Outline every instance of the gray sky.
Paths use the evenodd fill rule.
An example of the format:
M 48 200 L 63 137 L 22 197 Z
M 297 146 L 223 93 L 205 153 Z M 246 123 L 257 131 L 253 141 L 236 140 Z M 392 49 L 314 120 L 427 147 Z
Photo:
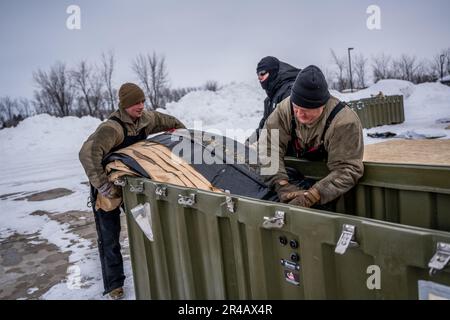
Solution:
M 6 95 L 31 97 L 33 90 L 32 72 L 40 68 L 46 70 L 59 59 L 71 66 L 83 59 L 98 63 L 102 52 L 114 50 L 116 58 L 116 73 L 114 78 L 116 86 L 126 81 L 137 81 L 131 71 L 131 61 L 139 53 L 155 52 L 165 55 L 172 87 L 203 85 L 208 80 L 215 80 L 220 83 L 247 80 L 255 76 L 256 63 L 264 56 L 273 55 L 300 68 L 313 63 L 324 68 L 331 64 L 330 47 L 341 55 L 347 54 L 347 47 L 355 47 L 354 53 L 363 52 L 367 57 L 383 52 L 396 56 L 402 53 L 413 54 L 420 58 L 431 58 L 442 49 L 450 47 L 450 0 L 411 1 L 359 0 L 281 1 L 249 0 L 208 1 L 192 0 L 183 1 L 165 0 L 130 1 L 106 0 L 52 0 L 0 0 L 0 96 Z M 67 7 L 72 4 L 78 5 L 81 9 L 81 30 L 66 29 Z M 381 30 L 370 30 L 365 26 L 369 15 L 365 12 L 369 5 L 378 5 L 381 10 Z

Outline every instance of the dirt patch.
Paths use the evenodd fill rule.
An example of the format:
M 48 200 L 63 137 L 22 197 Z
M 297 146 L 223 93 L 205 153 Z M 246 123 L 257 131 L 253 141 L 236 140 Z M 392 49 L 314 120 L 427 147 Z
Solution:
M 414 164 L 439 165 L 450 165 L 450 139 L 440 140 L 398 140 L 396 139 L 375 144 L 367 145 L 365 146 L 364 157 L 364 161 L 372 162 L 391 163 Z
M 68 260 L 71 251 L 61 252 L 58 247 L 39 237 L 39 234 L 24 235 L 14 234 L 0 242 L 0 299 L 38 299 L 55 285 L 67 279 L 67 270 L 71 265 Z M 91 243 L 88 248 L 83 244 L 77 245 L 77 240 L 72 240 L 73 247 L 90 252 L 97 249 L 97 236 L 94 216 L 91 211 L 69 211 L 61 213 L 53 213 L 41 210 L 37 210 L 30 214 L 38 216 L 47 216 L 52 220 L 70 225 L 69 232 L 75 234 Z M 130 259 L 127 236 L 126 218 L 122 213 L 121 218 L 122 228 L 120 237 L 122 245 L 122 254 L 125 261 Z M 83 280 L 82 288 L 87 287 L 86 283 L 93 277 Z M 102 277 L 100 263 L 98 263 L 98 276 Z
M 37 234 L 31 235 L 22 235 L 16 233 L 0 242 L 0 299 L 16 299 L 21 298 L 32 299 L 36 299 L 46 292 L 53 286 L 63 281 L 66 277 L 67 268 L 69 264 L 68 258 L 71 252 L 61 252 L 57 246 L 48 242 L 44 239 L 38 239 Z M 38 241 L 30 243 L 33 239 Z
M 55 188 L 57 189 L 53 189 L 41 192 L 31 194 L 24 197 L 18 198 L 14 200 L 18 201 L 20 200 L 37 201 L 42 201 L 51 200 L 66 196 L 71 194 L 75 192 L 68 189 L 62 188 Z

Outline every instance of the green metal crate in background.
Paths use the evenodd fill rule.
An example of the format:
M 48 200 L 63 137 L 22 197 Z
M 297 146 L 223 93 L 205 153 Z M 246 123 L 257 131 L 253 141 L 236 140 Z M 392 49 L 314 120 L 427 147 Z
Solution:
M 347 102 L 351 109 L 355 111 L 360 118 L 363 128 L 370 128 L 385 125 L 403 123 L 405 119 L 404 113 L 403 96 L 401 95 L 394 95 L 392 96 L 387 96 L 367 98 Z

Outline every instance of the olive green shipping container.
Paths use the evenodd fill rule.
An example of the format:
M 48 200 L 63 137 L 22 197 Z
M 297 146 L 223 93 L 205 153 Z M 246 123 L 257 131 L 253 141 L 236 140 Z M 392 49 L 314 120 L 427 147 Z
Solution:
M 348 102 L 349 106 L 357 113 L 361 121 L 363 128 L 370 128 L 378 126 L 394 124 L 403 123 L 405 119 L 404 113 L 403 96 L 399 95 L 392 96 L 387 96 L 367 98 Z
M 450 167 L 365 163 L 365 175 L 356 187 L 338 201 L 337 213 L 301 208 L 283 204 L 156 183 L 143 178 L 128 178 L 124 190 L 125 209 L 127 217 L 132 266 L 137 299 L 419 299 L 419 288 L 428 284 L 450 286 L 450 271 L 448 267 L 450 256 Z M 287 159 L 288 165 L 299 168 L 308 177 L 319 179 L 328 173 L 324 164 Z

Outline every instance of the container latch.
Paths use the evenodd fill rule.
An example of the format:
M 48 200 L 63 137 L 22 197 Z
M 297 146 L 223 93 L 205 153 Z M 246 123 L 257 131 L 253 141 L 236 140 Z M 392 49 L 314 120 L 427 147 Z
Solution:
M 235 211 L 235 203 L 234 203 L 229 190 L 225 190 L 226 197 L 225 198 L 225 202 L 221 204 L 223 205 L 224 204 L 226 205 L 227 209 L 230 213 L 234 213 Z
M 135 193 L 143 193 L 144 191 L 144 184 L 142 181 L 137 184 L 139 185 L 133 186 L 135 185 L 130 185 L 130 192 Z
M 438 270 L 443 270 L 447 265 L 450 261 L 450 243 L 438 242 L 437 245 L 436 252 L 430 261 L 428 265 L 429 269 L 430 268 L 429 272 L 430 276 L 432 276 L 436 274 Z
M 126 183 L 126 181 L 122 179 L 118 179 L 114 181 L 114 185 L 122 187 L 125 187 Z
M 162 197 L 166 197 L 167 195 L 167 187 L 165 186 L 158 185 L 157 187 L 156 185 L 155 194 L 158 196 Z
M 267 229 L 272 229 L 276 228 L 279 229 L 283 227 L 285 223 L 284 218 L 285 220 L 285 212 L 281 211 L 275 211 L 275 215 L 272 217 L 264 217 L 264 221 L 262 226 Z
M 195 194 L 191 194 L 188 196 L 184 196 L 180 194 L 179 196 L 178 194 L 178 204 L 182 205 L 183 206 L 192 206 L 195 204 L 196 200 L 196 196 Z
M 360 245 L 355 241 L 355 233 L 356 227 L 352 225 L 347 224 L 343 224 L 342 232 L 341 234 L 338 242 L 335 249 L 335 253 L 340 254 L 345 254 L 346 250 L 349 248 L 356 247 Z

